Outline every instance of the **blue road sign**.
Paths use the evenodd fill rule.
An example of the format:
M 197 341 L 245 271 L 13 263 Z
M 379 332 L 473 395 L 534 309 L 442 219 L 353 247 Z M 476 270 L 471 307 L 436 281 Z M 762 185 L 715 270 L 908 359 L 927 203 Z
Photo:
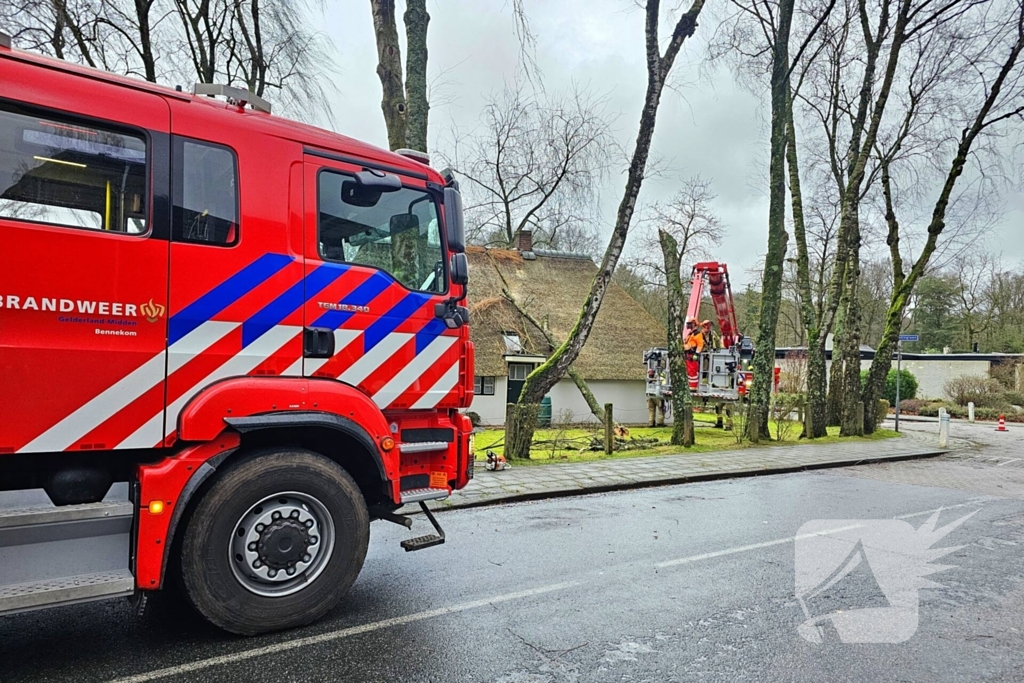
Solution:
M 919 341 L 919 335 L 915 334 L 904 334 L 899 337 L 899 341 L 910 342 L 915 342 Z

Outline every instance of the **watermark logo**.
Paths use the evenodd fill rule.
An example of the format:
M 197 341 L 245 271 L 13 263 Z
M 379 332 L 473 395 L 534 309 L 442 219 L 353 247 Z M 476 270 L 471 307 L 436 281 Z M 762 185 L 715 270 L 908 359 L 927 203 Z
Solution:
M 800 635 L 809 642 L 818 643 L 837 638 L 842 643 L 899 643 L 911 639 L 918 627 L 919 589 L 942 587 L 924 577 L 952 567 L 930 563 L 964 546 L 932 548 L 934 544 L 971 517 L 977 510 L 937 529 L 940 509 L 917 529 L 906 521 L 894 519 L 872 520 L 814 520 L 802 525 L 795 539 L 796 596 L 807 619 L 797 628 Z

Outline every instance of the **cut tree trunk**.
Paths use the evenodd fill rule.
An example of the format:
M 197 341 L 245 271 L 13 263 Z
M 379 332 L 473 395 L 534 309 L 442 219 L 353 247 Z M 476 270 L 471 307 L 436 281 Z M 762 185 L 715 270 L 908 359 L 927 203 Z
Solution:
M 681 267 L 678 242 L 671 234 L 663 230 L 659 230 L 659 241 L 663 256 L 666 278 L 668 316 L 667 323 L 667 345 L 669 357 L 669 375 L 671 380 L 673 412 L 674 416 L 671 444 L 689 447 L 694 444 L 694 432 L 692 424 L 692 399 L 689 388 L 682 338 L 682 332 L 684 328 L 683 289 L 680 271 Z M 689 426 L 687 426 L 686 416 L 689 416 Z

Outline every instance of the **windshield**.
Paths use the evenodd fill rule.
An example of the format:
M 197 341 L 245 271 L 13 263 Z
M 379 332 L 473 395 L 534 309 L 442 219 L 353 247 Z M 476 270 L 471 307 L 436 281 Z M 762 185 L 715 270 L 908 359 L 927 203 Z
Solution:
M 391 192 L 369 191 L 356 183 L 355 178 L 347 174 L 325 171 L 319 175 L 319 244 L 321 257 L 328 260 L 372 266 L 386 271 L 409 289 L 441 293 L 445 288 L 443 252 L 441 243 L 438 207 L 432 196 L 426 191 L 407 187 Z

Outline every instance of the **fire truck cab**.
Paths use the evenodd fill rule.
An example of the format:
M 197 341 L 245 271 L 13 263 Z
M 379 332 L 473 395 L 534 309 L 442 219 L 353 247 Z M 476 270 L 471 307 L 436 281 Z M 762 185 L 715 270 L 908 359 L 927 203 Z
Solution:
M 383 519 L 411 526 L 411 518 L 395 513 L 403 505 L 445 498 L 473 477 L 469 419 L 459 412 L 473 400 L 473 356 L 465 299 L 468 279 L 458 183 L 419 160 L 269 114 L 269 104 L 243 90 L 202 84 L 191 94 L 14 50 L 0 44 L 0 336 L 0 614 L 119 596 L 140 599 L 176 580 L 193 606 L 215 625 L 245 635 L 309 623 L 333 608 L 357 577 L 367 550 L 370 520 Z M 441 544 L 445 537 L 423 504 L 437 532 L 403 541 L 406 551 Z

